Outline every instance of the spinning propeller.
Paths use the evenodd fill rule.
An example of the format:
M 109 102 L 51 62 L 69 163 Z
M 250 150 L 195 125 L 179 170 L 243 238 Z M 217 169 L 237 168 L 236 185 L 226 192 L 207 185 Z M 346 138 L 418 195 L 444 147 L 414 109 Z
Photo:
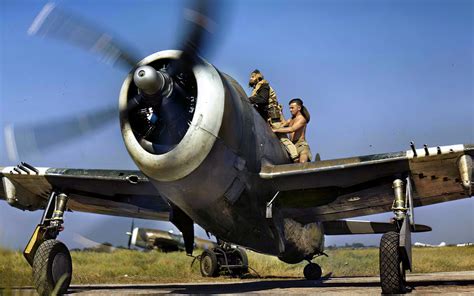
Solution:
M 159 69 L 148 65 L 138 66 L 140 56 L 133 47 L 107 33 L 103 32 L 84 20 L 50 3 L 45 5 L 28 30 L 28 34 L 61 40 L 91 52 L 101 57 L 101 61 L 111 65 L 120 67 L 133 75 L 138 92 L 128 105 L 129 112 L 134 112 L 138 122 L 147 122 L 147 127 L 138 132 L 141 138 L 154 137 L 160 145 L 148 148 L 159 154 L 169 151 L 184 134 L 189 124 L 189 115 L 186 110 L 192 97 L 187 88 L 188 81 L 181 77 L 185 69 L 190 69 L 201 60 L 197 57 L 206 53 L 212 45 L 211 37 L 217 30 L 217 24 L 214 19 L 218 1 L 207 1 L 201 0 L 192 2 L 185 10 L 183 20 L 185 33 L 178 47 L 182 52 L 180 57 Z M 4 128 L 8 155 L 11 161 L 36 153 L 40 153 L 53 146 L 85 135 L 100 128 L 113 120 L 118 114 L 116 105 L 93 111 L 87 114 L 73 117 L 62 118 L 37 124 L 8 125 Z

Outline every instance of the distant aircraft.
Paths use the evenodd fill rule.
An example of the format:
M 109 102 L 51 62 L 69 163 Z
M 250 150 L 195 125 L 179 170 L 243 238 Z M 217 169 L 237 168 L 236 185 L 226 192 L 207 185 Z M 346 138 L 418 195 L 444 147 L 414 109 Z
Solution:
M 176 234 L 171 230 L 167 231 L 155 229 L 141 228 L 136 227 L 131 232 L 127 232 L 130 237 L 129 249 L 133 244 L 133 246 L 149 250 L 154 249 L 158 249 L 164 252 L 183 251 L 185 250 L 185 246 L 184 239 L 182 234 Z M 214 248 L 218 246 L 217 243 L 207 240 L 195 237 L 194 244 L 194 248 L 203 249 L 205 250 Z
M 474 243 L 460 243 L 462 244 L 458 244 L 455 246 L 460 247 L 474 246 Z
M 421 247 L 444 247 L 446 246 L 446 242 L 442 242 L 438 245 L 427 244 L 418 242 L 415 242 L 414 246 Z
M 383 293 L 404 293 L 406 284 L 405 271 L 412 269 L 411 250 L 411 231 L 430 231 L 428 226 L 415 225 L 413 208 L 472 196 L 472 160 L 474 144 L 417 148 L 413 144 L 409 151 L 328 160 L 299 164 L 292 163 L 277 137 L 251 104 L 238 82 L 201 58 L 212 32 L 218 29 L 209 10 L 218 4 L 210 5 L 205 1 L 197 1 L 195 8 L 186 10 L 187 34 L 179 50 L 159 51 L 139 60 L 108 34 L 99 31 L 48 3 L 31 25 L 30 33 L 67 40 L 105 56 L 108 62 L 125 65 L 129 73 L 122 85 L 119 101 L 121 131 L 126 148 L 139 170 L 117 170 L 38 168 L 23 162 L 15 167 L 1 167 L 2 197 L 13 207 L 31 211 L 44 209 L 44 214 L 23 253 L 33 269 L 34 284 L 40 294 L 48 295 L 62 276 L 66 275 L 58 292 L 67 292 L 72 274 L 72 264 L 68 248 L 56 239 L 63 226 L 63 214 L 67 210 L 158 220 L 170 220 L 183 234 L 186 252 L 192 255 L 194 244 L 194 222 L 218 238 L 219 245 L 201 254 L 201 273 L 206 276 L 217 276 L 221 270 L 233 269 L 238 273 L 247 269 L 246 258 L 228 244 L 237 244 L 261 253 L 277 256 L 282 261 L 292 264 L 307 260 L 303 276 L 314 281 L 322 276 L 321 267 L 310 261 L 324 254 L 324 235 L 383 233 L 380 245 L 380 279 Z M 10 156 L 21 155 L 34 147 L 42 150 L 95 129 L 116 115 L 112 108 L 74 118 L 31 126 L 7 126 L 5 130 Z M 363 221 L 345 221 L 341 219 L 392 211 L 394 215 L 393 223 L 378 223 Z M 151 27 L 150 36 L 158 38 L 159 30 Z

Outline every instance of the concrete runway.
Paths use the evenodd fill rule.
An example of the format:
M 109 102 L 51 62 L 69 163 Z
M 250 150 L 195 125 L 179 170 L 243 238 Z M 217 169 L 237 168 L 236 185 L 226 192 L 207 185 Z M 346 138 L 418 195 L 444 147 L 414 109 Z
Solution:
M 379 277 L 348 277 L 334 278 L 326 275 L 321 281 L 309 281 L 296 278 L 275 278 L 269 279 L 233 280 L 216 282 L 184 283 L 121 285 L 72 285 L 69 291 L 69 295 L 151 295 L 175 293 L 180 294 L 304 294 L 333 295 L 350 295 L 359 294 L 380 295 Z M 413 288 L 410 294 L 423 294 L 427 295 L 438 294 L 474 294 L 474 271 L 467 271 L 463 272 L 450 272 L 423 274 L 407 274 L 408 285 Z M 35 295 L 34 290 L 29 287 L 17 288 L 12 291 L 12 295 Z

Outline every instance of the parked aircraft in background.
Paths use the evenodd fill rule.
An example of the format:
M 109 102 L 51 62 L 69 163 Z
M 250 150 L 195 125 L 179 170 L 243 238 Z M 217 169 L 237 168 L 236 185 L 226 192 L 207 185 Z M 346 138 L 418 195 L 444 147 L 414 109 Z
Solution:
M 446 245 L 446 243 L 444 242 L 442 242 L 438 245 L 427 244 L 418 242 L 415 242 L 414 246 L 419 247 L 445 247 Z
M 185 251 L 185 245 L 182 233 L 174 233 L 173 230 L 166 231 L 162 230 L 136 227 L 131 232 L 127 232 L 130 237 L 129 249 L 132 246 L 149 250 L 156 249 L 160 250 L 164 252 L 181 251 Z M 195 237 L 194 242 L 194 248 L 205 250 L 212 249 L 218 246 L 217 243 L 207 240 Z

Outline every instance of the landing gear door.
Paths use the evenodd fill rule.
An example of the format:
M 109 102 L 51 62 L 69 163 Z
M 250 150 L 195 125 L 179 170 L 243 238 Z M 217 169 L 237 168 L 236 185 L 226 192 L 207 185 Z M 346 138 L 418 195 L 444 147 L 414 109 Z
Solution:
M 184 241 L 186 253 L 189 255 L 192 255 L 194 247 L 194 224 L 192 219 L 178 207 L 171 203 L 170 204 L 171 208 L 170 215 L 170 220 L 182 233 Z
M 404 268 L 405 270 L 410 269 L 408 270 L 412 271 L 412 258 L 411 237 L 411 228 L 410 224 L 409 219 L 404 219 L 401 230 L 400 231 L 400 240 L 399 245 L 402 252 L 402 257 Z

